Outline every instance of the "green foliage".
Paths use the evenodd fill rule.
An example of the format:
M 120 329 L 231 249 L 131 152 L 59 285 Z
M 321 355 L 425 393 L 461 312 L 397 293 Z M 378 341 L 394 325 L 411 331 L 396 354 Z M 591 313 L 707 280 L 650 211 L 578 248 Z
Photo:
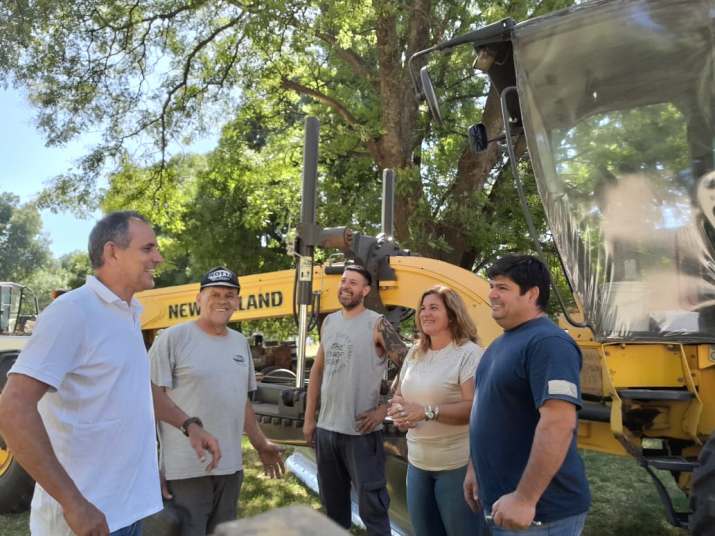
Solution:
M 381 2 L 292 0 L 237 4 L 227 0 L 185 3 L 178 0 L 123 1 L 89 0 L 81 4 L 42 2 L 30 9 L 24 1 L 0 8 L 0 50 L 0 74 L 27 87 L 39 114 L 39 124 L 51 144 L 62 144 L 93 124 L 102 129 L 102 140 L 72 172 L 58 178 L 41 200 L 46 206 L 78 208 L 100 202 L 104 210 L 135 208 L 156 222 L 167 263 L 159 274 L 159 285 L 195 280 L 200 271 L 223 262 L 244 274 L 286 267 L 285 235 L 298 220 L 303 116 L 310 113 L 321 120 L 319 222 L 324 226 L 347 225 L 371 234 L 379 229 L 381 171 L 388 166 L 397 170 L 396 236 L 405 247 L 477 271 L 502 251 L 529 249 L 522 217 L 513 211 L 513 194 L 499 183 L 509 180 L 500 153 L 479 157 L 469 154 L 464 129 L 482 118 L 495 101 L 488 97 L 489 84 L 472 70 L 471 46 L 431 58 L 430 69 L 443 105 L 446 127 L 437 127 L 417 107 L 407 63 L 411 54 L 436 42 L 510 16 L 521 19 L 570 4 L 567 0 L 457 3 L 440 0 Z M 170 156 L 176 141 L 214 128 L 224 124 L 219 148 L 205 157 Z M 110 189 L 104 194 L 96 191 L 95 180 L 111 169 Z M 547 237 L 541 218 L 536 214 L 541 234 Z
M 164 169 L 145 169 L 126 163 L 121 171 L 112 177 L 111 186 L 103 202 L 104 210 L 134 209 L 148 216 L 157 228 L 162 253 L 167 261 L 160 269 L 157 285 L 177 284 L 195 280 L 207 269 L 220 264 L 228 266 L 242 274 L 290 267 L 290 260 L 285 253 L 285 235 L 296 222 L 299 209 L 299 181 L 296 175 L 299 158 L 297 132 L 293 130 L 293 137 L 272 136 L 260 142 L 263 147 L 259 152 L 250 147 L 255 142 L 254 131 L 236 120 L 225 127 L 218 147 L 206 157 L 192 156 L 172 159 Z M 161 177 L 162 186 L 157 188 L 157 177 Z
M 10 193 L 0 193 L 0 281 L 12 281 L 21 283 L 37 269 L 45 264 L 50 257 L 48 240 L 42 233 L 42 226 L 41 217 L 37 207 L 32 204 L 21 205 L 19 197 Z
M 38 299 L 39 310 L 43 309 L 52 301 L 52 290 L 69 290 L 77 288 L 85 283 L 86 278 L 92 271 L 87 253 L 77 251 L 64 255 L 59 259 L 49 258 L 46 263 L 36 268 L 32 273 L 22 280 L 22 284 L 30 288 Z
M 52 257 L 47 237 L 42 233 L 42 223 L 39 211 L 33 203 L 21 205 L 17 196 L 9 193 L 0 193 L 0 281 L 13 281 L 29 287 L 38 299 L 40 309 L 44 308 L 51 300 L 51 291 L 59 289 L 69 289 L 81 286 L 84 282 L 87 274 L 91 272 L 87 254 L 80 252 L 69 253 L 58 260 Z
M 88 254 L 81 251 L 75 251 L 63 255 L 60 259 L 61 268 L 68 274 L 63 287 L 56 287 L 70 290 L 82 286 L 85 282 L 87 276 L 92 274 L 92 270 Z
M 38 300 L 38 306 L 40 310 L 44 309 L 52 300 L 51 294 L 53 290 L 65 289 L 68 278 L 68 273 L 60 267 L 59 263 L 54 259 L 46 265 L 34 271 L 33 273 L 23 280 L 22 284 L 30 288 Z

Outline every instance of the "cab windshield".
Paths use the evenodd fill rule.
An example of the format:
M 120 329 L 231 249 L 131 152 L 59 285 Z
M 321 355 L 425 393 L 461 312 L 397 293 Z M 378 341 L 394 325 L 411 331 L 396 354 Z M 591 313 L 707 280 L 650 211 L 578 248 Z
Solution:
M 519 94 L 527 141 L 547 217 L 569 278 L 598 340 L 715 341 L 715 176 L 712 159 L 715 152 L 713 65 L 715 58 L 713 33 L 715 12 L 709 0 L 605 2 L 587 9 L 577 8 L 517 25 L 513 42 Z

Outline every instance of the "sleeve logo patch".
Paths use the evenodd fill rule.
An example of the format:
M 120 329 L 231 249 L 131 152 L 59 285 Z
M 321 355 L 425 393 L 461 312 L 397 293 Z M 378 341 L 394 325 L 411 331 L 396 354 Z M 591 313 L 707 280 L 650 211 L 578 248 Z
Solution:
M 577 387 L 574 383 L 564 380 L 549 380 L 548 383 L 548 395 L 559 395 L 568 396 L 574 398 L 578 398 L 578 391 Z

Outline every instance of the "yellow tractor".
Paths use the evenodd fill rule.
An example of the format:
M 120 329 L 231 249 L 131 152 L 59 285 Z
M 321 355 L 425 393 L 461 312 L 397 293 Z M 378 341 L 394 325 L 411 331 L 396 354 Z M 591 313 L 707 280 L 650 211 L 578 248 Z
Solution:
M 712 166 L 715 153 L 715 4 L 710 0 L 629 0 L 588 3 L 521 23 L 508 19 L 438 44 L 409 58 L 418 97 L 426 99 L 435 122 L 442 122 L 438 93 L 429 75 L 429 55 L 466 45 L 474 49 L 475 76 L 487 76 L 501 109 L 501 120 L 472 125 L 466 134 L 474 151 L 498 151 L 498 143 L 504 144 L 511 161 L 511 172 L 537 252 L 542 249 L 524 196 L 519 153 L 527 150 L 547 221 L 578 311 L 565 307 L 561 325 L 579 342 L 584 354 L 583 392 L 588 404 L 580 416 L 579 444 L 585 448 L 633 456 L 653 477 L 670 522 L 697 535 L 715 534 L 715 173 Z M 690 510 L 678 513 L 654 469 L 667 469 L 690 498 Z
M 37 317 L 38 307 L 37 299 L 29 288 L 16 283 L 0 282 L 0 392 L 5 385 L 7 373 L 27 341 Z M 0 435 L 0 513 L 12 513 L 25 510 L 30 500 L 35 483 L 16 461 Z

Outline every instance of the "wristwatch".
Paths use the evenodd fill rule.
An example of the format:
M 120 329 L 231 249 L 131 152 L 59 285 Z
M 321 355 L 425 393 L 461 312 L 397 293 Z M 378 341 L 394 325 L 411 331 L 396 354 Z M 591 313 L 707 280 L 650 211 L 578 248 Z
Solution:
M 189 435 L 188 431 L 188 427 L 192 424 L 196 424 L 203 428 L 203 424 L 200 418 L 196 417 L 189 417 L 181 424 L 180 428 L 184 435 L 188 437 Z
M 425 411 L 425 420 L 428 421 L 435 421 L 438 419 L 439 413 L 439 406 L 435 406 L 427 405 Z

